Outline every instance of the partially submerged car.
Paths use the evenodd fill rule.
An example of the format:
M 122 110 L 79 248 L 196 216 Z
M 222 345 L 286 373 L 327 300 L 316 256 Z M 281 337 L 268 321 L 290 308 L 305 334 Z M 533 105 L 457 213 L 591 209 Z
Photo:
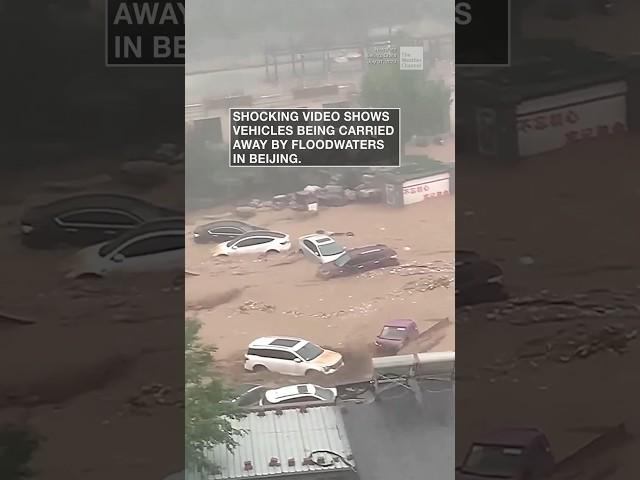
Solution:
M 240 254 L 247 254 L 278 253 L 290 250 L 291 246 L 290 238 L 287 234 L 280 232 L 261 230 L 257 230 L 241 235 L 230 241 L 222 243 L 216 246 L 212 253 L 215 256 L 226 256 Z
M 266 391 L 258 404 L 262 406 L 276 406 L 296 403 L 334 403 L 337 397 L 337 388 L 327 388 L 311 384 L 301 384 L 283 387 L 276 389 L 271 389 Z
M 253 384 L 241 384 L 233 390 L 235 396 L 229 400 L 223 402 L 225 403 L 229 403 L 241 408 L 246 408 L 256 406 L 258 406 L 262 400 L 267 389 L 265 386 Z
M 572 434 L 568 432 L 564 433 L 563 449 L 554 454 L 550 441 L 542 431 L 536 428 L 518 427 L 504 428 L 485 433 L 473 443 L 467 452 L 460 466 L 456 468 L 456 480 L 508 479 L 513 480 L 588 479 L 607 478 L 617 470 L 616 459 L 610 455 L 614 452 L 635 439 L 623 424 L 613 426 L 597 427 L 591 430 L 587 428 Z
M 503 273 L 501 268 L 494 263 L 484 259 L 474 252 L 466 250 L 457 250 L 455 253 L 455 263 L 456 305 L 460 306 L 499 301 L 506 299 L 508 295 L 502 283 Z
M 299 238 L 298 242 L 300 251 L 305 255 L 305 257 L 315 262 L 324 264 L 334 261 L 346 251 L 346 248 L 336 242 L 334 239 L 327 235 L 319 234 L 310 234 Z
M 381 331 L 377 336 L 374 344 L 378 353 L 385 354 L 395 354 L 413 340 L 419 336 L 419 331 L 416 322 L 410 319 L 396 319 L 388 322 L 384 325 Z
M 113 272 L 126 272 L 131 273 L 157 271 L 184 270 L 184 218 L 178 217 L 171 219 L 162 219 L 149 222 L 131 230 L 114 240 L 89 247 L 79 251 L 72 259 L 68 269 L 67 278 L 76 278 L 84 276 L 103 276 Z
M 321 265 L 317 274 L 321 279 L 328 279 L 337 277 L 348 276 L 375 269 L 399 265 L 397 253 L 386 245 L 380 244 L 371 246 L 357 248 L 348 250 L 335 260 Z
M 113 239 L 132 229 L 155 219 L 181 216 L 182 213 L 168 208 L 157 206 L 138 198 L 124 195 L 99 193 L 70 196 L 52 202 L 27 209 L 21 218 L 20 225 L 23 245 L 36 248 L 54 248 L 62 245 L 79 246 L 87 246 Z
M 532 428 L 506 428 L 488 433 L 477 440 L 469 449 L 460 467 L 457 468 L 456 480 L 478 480 L 484 478 L 492 479 L 541 480 L 553 472 L 555 462 L 547 438 L 540 430 Z
M 318 374 L 330 375 L 334 373 L 343 366 L 343 359 L 341 354 L 321 347 L 304 339 L 288 337 L 264 337 L 254 340 L 249 346 L 245 358 L 245 369 L 254 372 L 268 371 L 287 375 L 302 376 L 312 376 Z
M 202 244 L 207 243 L 221 243 L 230 241 L 242 235 L 253 231 L 264 230 L 264 228 L 258 227 L 239 220 L 219 220 L 198 226 L 194 229 L 193 236 L 194 242 Z

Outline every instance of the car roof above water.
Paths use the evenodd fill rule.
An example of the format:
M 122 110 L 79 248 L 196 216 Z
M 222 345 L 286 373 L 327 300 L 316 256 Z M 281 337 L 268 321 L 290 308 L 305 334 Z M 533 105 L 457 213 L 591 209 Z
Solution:
M 365 254 L 377 252 L 384 253 L 391 253 L 394 251 L 387 246 L 383 244 L 379 244 L 375 245 L 368 246 L 355 248 L 347 251 L 352 257 L 359 255 L 363 255 Z
M 172 217 L 170 218 L 161 218 L 147 222 L 129 230 L 125 233 L 111 241 L 104 244 L 102 248 L 105 252 L 110 252 L 114 250 L 124 243 L 130 240 L 150 233 L 161 232 L 169 232 L 170 235 L 184 235 L 184 217 Z
M 170 230 L 168 231 L 184 231 L 185 223 L 184 217 L 167 217 L 165 218 L 159 218 L 144 223 L 125 234 L 132 237 L 151 232 Z
M 335 240 L 329 236 L 325 234 L 311 234 L 300 237 L 300 240 L 307 240 L 320 244 L 324 244 L 332 242 L 335 242 Z
M 234 242 L 240 240 L 253 237 L 260 236 L 266 236 L 276 238 L 283 238 L 287 237 L 287 234 L 280 232 L 268 230 L 256 230 L 237 236 L 234 240 Z
M 34 208 L 41 211 L 59 212 L 63 212 L 69 209 L 82 208 L 104 208 L 127 209 L 138 209 L 136 208 L 149 209 L 166 210 L 167 212 L 174 211 L 165 207 L 157 206 L 143 199 L 122 194 L 102 193 L 88 193 L 86 194 L 76 195 L 63 197 L 52 201 L 48 203 L 35 206 Z
M 395 319 L 388 321 L 383 325 L 386 327 L 402 327 L 406 328 L 411 327 L 416 324 L 413 320 L 409 319 Z
M 293 349 L 300 346 L 308 342 L 299 338 L 282 336 L 280 337 L 261 337 L 256 339 L 250 343 L 249 348 L 262 348 L 267 347 L 274 348 L 289 349 Z
M 300 384 L 298 385 L 292 385 L 270 390 L 266 392 L 267 399 L 271 401 L 277 400 L 281 400 L 285 398 L 294 397 L 301 395 L 314 395 L 316 391 L 316 386 L 309 384 Z
M 259 228 L 246 222 L 239 220 L 230 219 L 226 220 L 216 220 L 200 225 L 200 227 L 214 228 L 217 227 L 241 227 L 246 228 L 257 229 Z
M 488 432 L 478 437 L 475 443 L 482 445 L 508 446 L 519 447 L 527 447 L 532 441 L 541 436 L 544 436 L 543 432 L 539 429 L 531 427 L 516 427 L 514 428 L 504 428 Z

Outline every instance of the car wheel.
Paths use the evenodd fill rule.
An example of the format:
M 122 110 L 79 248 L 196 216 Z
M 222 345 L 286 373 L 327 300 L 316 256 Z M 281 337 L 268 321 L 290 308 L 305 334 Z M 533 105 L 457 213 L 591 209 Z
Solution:
M 267 255 L 271 255 L 280 253 L 279 251 L 272 249 L 271 249 L 266 252 Z
M 253 373 L 257 373 L 266 372 L 269 370 L 263 365 L 255 365 L 252 370 Z

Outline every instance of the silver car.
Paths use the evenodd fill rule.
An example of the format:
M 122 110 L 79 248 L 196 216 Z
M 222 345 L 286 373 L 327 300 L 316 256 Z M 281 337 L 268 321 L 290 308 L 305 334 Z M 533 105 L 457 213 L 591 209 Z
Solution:
M 327 235 L 321 234 L 313 234 L 300 237 L 298 242 L 300 251 L 308 258 L 314 262 L 322 264 L 332 262 L 342 255 L 346 250 L 346 248 L 336 242 L 334 239 Z
M 327 388 L 310 384 L 301 384 L 283 387 L 276 389 L 267 390 L 259 402 L 259 406 L 279 405 L 293 403 L 332 403 L 336 401 L 337 393 L 337 388 Z

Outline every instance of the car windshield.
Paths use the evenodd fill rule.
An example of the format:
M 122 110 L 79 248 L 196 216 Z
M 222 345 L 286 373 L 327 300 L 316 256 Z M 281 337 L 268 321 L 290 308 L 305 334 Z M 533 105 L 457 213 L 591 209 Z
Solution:
M 382 331 L 380 335 L 381 338 L 389 339 L 394 340 L 401 340 L 406 338 L 407 330 L 405 327 L 385 326 Z
M 318 346 L 311 343 L 308 343 L 302 347 L 295 352 L 306 361 L 310 361 L 316 358 L 322 354 L 324 350 Z
M 336 242 L 330 242 L 332 243 L 320 244 L 317 246 L 321 254 L 325 256 L 329 256 L 336 255 L 342 253 L 344 249 Z
M 337 259 L 336 259 L 334 263 L 339 267 L 341 267 L 345 265 L 351 258 L 349 254 L 347 253 L 345 253 Z
M 470 453 L 462 469 L 463 472 L 476 475 L 497 478 L 512 478 L 520 472 L 522 464 L 523 449 L 519 448 L 476 444 L 472 448 Z

